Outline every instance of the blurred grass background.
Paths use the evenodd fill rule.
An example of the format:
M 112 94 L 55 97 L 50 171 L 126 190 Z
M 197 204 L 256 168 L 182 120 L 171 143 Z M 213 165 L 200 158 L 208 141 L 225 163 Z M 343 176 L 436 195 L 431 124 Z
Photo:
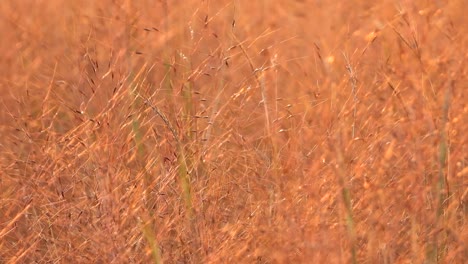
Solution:
M 0 100 L 0 262 L 5 263 L 355 263 L 463 263 L 467 257 L 466 215 L 467 211 L 467 110 L 467 26 L 465 1 L 285 1 L 166 1 L 26 1 L 2 1 L 0 7 L 1 57 Z

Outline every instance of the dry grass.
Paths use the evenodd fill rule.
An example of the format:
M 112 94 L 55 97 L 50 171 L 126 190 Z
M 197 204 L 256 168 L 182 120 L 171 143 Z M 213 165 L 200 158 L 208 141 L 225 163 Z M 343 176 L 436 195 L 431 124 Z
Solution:
M 143 1 L 5 1 L 0 6 L 1 91 L 0 114 L 0 263 L 416 263 L 463 263 L 467 258 L 467 128 L 467 22 L 465 1 L 288 1 Z

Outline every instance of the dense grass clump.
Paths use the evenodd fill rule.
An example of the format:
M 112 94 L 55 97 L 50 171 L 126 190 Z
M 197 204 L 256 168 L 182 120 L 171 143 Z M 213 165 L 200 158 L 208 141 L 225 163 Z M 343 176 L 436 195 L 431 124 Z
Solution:
M 467 115 L 467 35 L 466 4 L 463 0 L 445 1 L 268 1 L 184 1 L 180 0 L 144 1 L 22 1 L 4 0 L 0 6 L 1 91 L 0 117 L 0 263 L 464 263 L 467 258 Z

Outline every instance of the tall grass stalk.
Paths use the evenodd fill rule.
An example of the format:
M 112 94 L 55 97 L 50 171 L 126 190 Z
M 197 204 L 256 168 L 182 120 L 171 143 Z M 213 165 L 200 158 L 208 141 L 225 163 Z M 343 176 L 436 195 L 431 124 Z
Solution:
M 433 245 L 429 252 L 428 256 L 430 263 L 439 263 L 439 260 L 443 258 L 444 251 L 446 250 L 446 243 L 447 235 L 445 229 L 445 218 L 446 220 L 445 210 L 449 202 L 450 192 L 449 183 L 447 177 L 447 161 L 449 153 L 448 145 L 447 132 L 446 132 L 448 120 L 448 116 L 450 105 L 450 87 L 447 87 L 443 101 L 441 122 L 440 127 L 439 151 L 438 152 L 439 169 L 438 178 L 436 186 L 437 201 L 436 214 L 436 226 L 442 230 L 441 232 L 436 232 L 434 235 Z
M 151 225 L 149 224 L 153 222 L 151 221 L 148 223 L 141 223 L 142 226 L 141 229 L 145 238 L 149 245 L 153 262 L 155 264 L 162 264 L 161 255 L 158 242 L 154 234 L 154 230 L 149 226 Z
M 341 144 L 337 143 L 335 147 L 337 162 L 337 175 L 338 183 L 341 189 L 341 198 L 344 206 L 345 212 L 345 222 L 347 229 L 349 239 L 351 246 L 351 261 L 353 264 L 357 263 L 357 252 L 355 222 L 354 223 L 352 204 L 351 192 L 349 188 L 346 183 L 347 174 L 346 171 L 346 167 L 343 154 L 341 147 Z M 336 141 L 340 142 L 340 138 Z
M 355 224 L 353 216 L 352 204 L 351 199 L 351 192 L 349 188 L 346 183 L 346 167 L 343 154 L 340 143 L 339 145 L 335 145 L 337 155 L 338 171 L 338 181 L 341 188 L 342 200 L 345 207 L 346 215 L 345 213 L 346 223 L 347 229 L 351 244 L 352 263 L 357 263 L 356 248 L 356 237 Z M 350 62 L 350 61 L 347 55 L 343 53 L 346 65 L 347 70 L 349 75 L 349 79 L 351 86 L 351 97 L 353 98 L 352 113 L 352 118 L 351 137 L 353 140 L 356 136 L 356 125 L 357 105 L 358 101 L 357 96 L 357 80 L 356 73 Z M 337 140 L 341 143 L 341 138 Z
M 143 72 L 147 70 L 147 65 L 145 64 L 136 75 L 133 76 L 133 73 L 130 73 L 130 77 L 127 79 L 131 80 L 129 84 L 130 87 L 129 92 L 130 101 L 132 102 L 131 108 L 132 114 L 132 129 L 134 136 L 134 140 L 137 152 L 137 157 L 140 159 L 144 159 L 145 150 L 144 145 L 142 141 L 142 137 L 143 137 L 140 125 L 139 116 L 137 113 L 138 107 L 141 104 L 140 99 L 138 96 L 139 92 L 138 90 L 140 86 L 144 83 L 145 79 Z
M 352 139 L 354 139 L 356 135 L 356 123 L 357 105 L 358 101 L 357 94 L 357 79 L 355 71 L 352 66 L 347 55 L 343 53 L 346 63 L 346 68 L 348 72 L 352 90 L 351 91 L 351 95 L 353 99 L 353 114 L 352 119 L 353 117 L 352 124 Z
M 193 213 L 191 196 L 190 183 L 190 179 L 189 174 L 190 172 L 184 148 L 180 140 L 179 133 L 177 132 L 172 124 L 164 113 L 148 99 L 139 94 L 140 97 L 144 99 L 146 105 L 148 105 L 154 112 L 158 116 L 162 119 L 166 126 L 169 130 L 174 138 L 176 142 L 177 147 L 178 159 L 179 167 L 178 165 L 179 174 L 178 172 L 180 182 L 187 211 L 187 217 L 191 220 Z
M 261 96 L 261 103 L 263 106 L 265 122 L 264 131 L 266 132 L 267 146 L 272 147 L 266 151 L 270 152 L 268 168 L 271 168 L 273 180 L 275 184 L 269 186 L 269 211 L 270 217 L 274 217 L 274 207 L 276 203 L 275 200 L 279 198 L 282 182 L 280 177 L 282 168 L 279 158 L 278 146 L 273 137 L 274 132 L 272 129 L 269 107 L 269 102 L 267 94 L 268 93 L 267 89 L 266 76 L 268 68 L 262 67 L 259 68 L 255 67 L 253 61 L 250 57 L 242 42 L 238 40 L 233 31 L 233 36 L 247 61 L 251 71 L 254 76 L 255 80 Z
M 186 75 L 184 71 L 191 72 L 191 63 L 187 57 L 180 50 L 164 49 L 163 59 L 164 58 L 165 75 L 164 84 L 169 104 L 174 111 L 177 111 L 176 107 L 174 86 L 173 82 L 177 76 L 173 71 L 176 65 L 181 65 L 183 73 L 181 78 L 183 83 L 181 89 L 183 101 L 182 115 L 183 126 L 182 135 L 178 133 L 165 114 L 157 107 L 147 100 L 146 101 L 154 111 L 164 122 L 172 134 L 177 143 L 178 163 L 178 175 L 187 212 L 187 218 L 191 220 L 193 216 L 191 192 L 191 180 L 189 176 L 191 165 L 190 159 L 188 159 L 186 150 L 183 141 L 187 140 L 190 141 L 191 125 L 191 117 L 193 112 L 192 91 L 191 83 L 185 79 Z M 177 17 L 181 20 L 177 26 L 180 36 L 173 39 L 168 38 L 170 28 L 177 25 L 170 20 L 169 12 L 170 8 L 168 1 L 164 0 L 163 5 L 165 20 L 164 25 L 165 31 L 165 41 L 167 45 L 178 45 L 177 41 L 184 44 L 186 40 L 185 27 L 185 10 L 182 15 Z M 171 52 L 176 52 L 175 57 L 175 64 L 171 63 L 170 56 Z M 184 63 L 177 63 L 177 58 L 181 59 Z

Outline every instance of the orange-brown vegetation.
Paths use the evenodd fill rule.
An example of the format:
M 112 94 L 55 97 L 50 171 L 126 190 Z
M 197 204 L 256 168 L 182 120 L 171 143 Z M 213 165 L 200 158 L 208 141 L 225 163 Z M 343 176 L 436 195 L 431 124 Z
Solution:
M 391 1 L 298 1 L 288 0 L 268 1 L 174 1 L 108 1 L 23 1 L 3 0 L 0 6 L 0 93 L 0 263 L 394 263 L 463 263 L 467 258 L 467 87 L 467 7 L 465 1 Z

